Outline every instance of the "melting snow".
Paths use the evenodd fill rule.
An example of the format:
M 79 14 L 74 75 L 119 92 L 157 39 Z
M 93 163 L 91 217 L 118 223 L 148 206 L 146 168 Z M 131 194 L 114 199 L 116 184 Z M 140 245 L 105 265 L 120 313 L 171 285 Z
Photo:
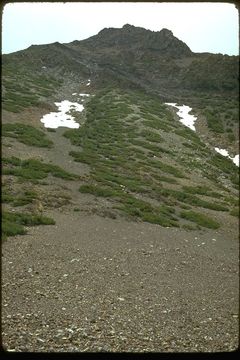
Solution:
M 72 95 L 77 95 L 77 93 L 72 93 Z
M 232 162 L 233 161 L 235 165 L 239 167 L 239 153 L 238 155 L 234 155 L 236 156 L 232 158 Z
M 228 152 L 227 150 L 218 148 L 216 146 L 215 151 L 217 152 L 223 156 L 230 158 L 232 160 L 236 166 L 239 166 L 239 155 L 234 156 L 236 157 L 231 157 Z
M 193 109 L 188 106 L 184 105 L 180 106 L 177 106 L 176 103 L 166 103 L 164 104 L 169 105 L 175 107 L 180 110 L 177 113 L 177 114 L 180 118 L 180 122 L 191 129 L 191 130 L 196 131 L 194 124 L 197 119 L 198 118 L 194 116 L 189 114 L 189 112 Z M 239 155 L 234 156 L 236 157 L 231 157 L 228 152 L 227 150 L 221 149 L 216 147 L 215 150 L 223 156 L 230 158 L 234 163 L 237 166 L 239 166 Z
M 180 122 L 191 129 L 191 130 L 196 131 L 194 124 L 197 119 L 197 117 L 193 115 L 190 115 L 189 112 L 193 109 L 190 107 L 185 105 L 179 106 L 176 105 L 176 103 L 166 103 L 164 104 L 169 105 L 175 107 L 180 110 L 177 113 L 177 114 L 180 118 Z
M 45 127 L 50 128 L 66 127 L 71 128 L 79 128 L 79 124 L 75 121 L 73 116 L 66 113 L 70 111 L 70 110 L 74 110 L 78 112 L 82 112 L 84 108 L 83 105 L 76 103 L 71 102 L 67 100 L 65 100 L 61 102 L 56 102 L 55 104 L 58 108 L 58 112 L 52 112 L 48 114 L 44 115 L 40 121 L 44 124 Z
M 85 97 L 83 96 L 89 97 L 90 95 L 91 94 L 81 93 L 78 95 Z
M 89 86 L 91 82 L 90 78 L 89 80 L 88 78 L 88 84 L 87 82 L 86 86 Z

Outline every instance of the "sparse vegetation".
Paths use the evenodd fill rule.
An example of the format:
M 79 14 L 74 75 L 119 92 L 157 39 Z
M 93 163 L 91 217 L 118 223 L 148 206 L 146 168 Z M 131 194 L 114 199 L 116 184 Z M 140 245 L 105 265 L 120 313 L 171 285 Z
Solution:
M 11 212 L 3 211 L 2 216 L 2 230 L 3 240 L 4 240 L 9 236 L 22 235 L 26 233 L 27 232 L 25 227 L 23 226 L 45 225 L 54 225 L 55 221 L 52 219 L 48 217 L 39 215 L 23 213 Z
M 13 124 L 3 124 L 2 127 L 2 135 L 6 137 L 10 137 L 15 138 L 19 141 L 25 144 L 30 146 L 45 147 L 52 147 L 53 144 L 51 140 L 47 139 L 47 138 L 44 132 L 32 126 L 19 123 L 15 123 Z
M 179 214 L 180 209 L 192 211 L 192 208 L 205 208 L 214 211 L 229 211 L 233 208 L 225 199 L 224 187 L 219 179 L 222 175 L 232 182 L 233 186 L 237 186 L 238 177 L 235 166 L 228 160 L 220 156 L 212 154 L 196 133 L 174 120 L 172 113 L 162 102 L 158 96 L 126 87 L 122 83 L 123 89 L 118 88 L 115 84 L 96 93 L 87 103 L 85 115 L 86 119 L 79 129 L 70 129 L 64 132 L 64 136 L 69 139 L 73 145 L 79 146 L 79 151 L 74 150 L 69 153 L 75 161 L 87 164 L 90 169 L 90 175 L 80 187 L 79 191 L 107 198 L 125 215 L 164 226 L 180 226 L 183 218 Z M 57 80 L 52 76 L 37 73 L 33 76 L 26 74 L 25 79 L 20 85 L 5 77 L 6 84 L 5 89 L 4 106 L 16 107 L 18 111 L 30 106 L 34 106 L 53 90 L 61 85 L 60 76 Z M 16 176 L 19 181 L 26 182 L 39 183 L 50 175 L 68 180 L 78 179 L 74 174 L 70 174 L 55 165 L 46 164 L 36 159 L 21 160 L 17 158 L 4 158 L 3 174 Z M 13 137 L 30 146 L 51 147 L 52 143 L 47 138 L 46 133 L 55 129 L 44 132 L 27 125 L 17 123 L 3 126 L 3 136 Z M 6 191 L 2 200 L 14 206 L 23 206 L 33 201 L 34 197 L 23 193 L 17 195 Z M 191 173 L 196 171 L 203 172 L 205 177 L 214 184 L 214 191 L 205 185 L 181 186 L 185 179 L 191 181 Z M 163 213 L 157 204 L 171 208 L 175 207 L 179 210 L 173 215 L 171 212 Z M 173 134 L 174 140 L 185 149 L 179 153 L 176 146 L 169 143 L 169 134 Z M 204 105 L 202 111 L 206 110 L 216 119 L 217 113 Z M 227 136 L 233 135 L 231 124 L 227 124 Z M 230 113 L 228 107 L 226 111 L 228 122 L 236 112 Z M 225 126 L 222 117 L 218 124 Z M 198 156 L 192 158 L 192 151 Z M 205 201 L 207 195 L 210 201 Z M 215 190 L 219 184 L 219 191 Z
M 170 125 L 173 121 L 168 109 L 159 102 L 155 103 L 142 93 L 140 94 L 141 102 L 136 93 L 132 99 L 141 110 L 142 116 L 136 118 L 138 126 L 131 126 L 131 132 L 129 132 L 129 117 L 133 117 L 130 107 L 120 101 L 115 100 L 116 89 L 94 97 L 88 104 L 86 113 L 87 119 L 80 129 L 74 130 L 67 130 L 64 135 L 70 139 L 73 144 L 80 147 L 79 151 L 71 151 L 70 155 L 74 157 L 75 161 L 90 165 L 91 171 L 87 184 L 80 185 L 80 192 L 89 193 L 96 196 L 107 197 L 113 202 L 113 206 L 127 215 L 143 221 L 158 223 L 164 226 L 179 226 L 179 221 L 182 217 L 177 213 L 173 216 L 168 213 L 159 213 L 158 207 L 152 205 L 147 201 L 141 202 L 135 197 L 141 194 L 166 206 L 183 208 L 192 211 L 192 207 L 205 208 L 215 211 L 229 211 L 229 205 L 224 200 L 224 195 L 206 186 L 184 186 L 179 190 L 165 188 L 163 184 L 178 184 L 177 179 L 183 179 L 187 177 L 182 171 L 182 167 L 177 165 L 182 161 L 175 162 L 175 153 L 166 146 L 162 130 L 159 124 Z M 210 152 L 195 133 L 179 124 L 179 127 L 174 124 L 175 134 L 188 139 L 188 144 L 195 144 L 191 148 L 201 152 L 203 156 L 210 156 Z M 189 164 L 193 170 L 197 167 L 202 170 L 202 163 L 195 163 L 192 159 Z M 172 159 L 171 163 L 159 159 L 163 153 Z M 207 196 L 215 201 L 202 200 L 201 196 Z M 209 166 L 209 175 L 213 173 L 213 168 Z M 124 98 L 129 97 L 126 92 Z M 216 199 L 222 200 L 217 202 Z
M 73 180 L 77 178 L 76 175 L 67 172 L 59 167 L 55 165 L 45 163 L 36 159 L 21 160 L 15 157 L 9 158 L 3 158 L 3 174 L 9 175 L 13 175 L 26 180 L 31 180 L 44 179 L 50 174 L 55 177 L 63 178 L 64 179 Z
M 191 211 L 182 211 L 180 214 L 180 216 L 184 219 L 188 220 L 197 224 L 203 227 L 209 228 L 212 229 L 218 229 L 220 226 L 220 224 L 206 215 Z
M 5 186 L 3 186 L 2 189 L 2 203 L 11 203 L 14 207 L 21 206 L 32 203 L 34 200 L 38 198 L 38 194 L 36 192 L 32 191 L 23 191 L 23 192 L 19 194 L 19 190 L 17 194 L 10 188 L 10 189 Z
M 15 60 L 9 57 L 3 59 L 3 72 L 2 83 L 4 90 L 2 101 L 2 108 L 10 112 L 18 113 L 27 108 L 39 106 L 42 104 L 42 100 L 47 98 L 53 95 L 63 82 L 61 78 L 57 79 L 49 74 L 49 75 L 40 74 L 39 68 L 37 71 L 31 71 L 31 67 L 23 67 Z
M 233 208 L 230 212 L 230 215 L 238 217 L 240 216 L 239 207 L 237 207 Z

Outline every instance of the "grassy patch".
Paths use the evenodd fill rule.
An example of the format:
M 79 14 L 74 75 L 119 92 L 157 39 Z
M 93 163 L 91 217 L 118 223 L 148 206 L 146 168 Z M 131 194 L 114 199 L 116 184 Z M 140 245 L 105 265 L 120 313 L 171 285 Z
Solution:
M 203 169 L 201 158 L 210 156 L 210 152 L 195 133 L 176 122 L 173 127 L 174 120 L 171 113 L 158 99 L 143 93 L 139 94 L 129 90 L 122 93 L 115 88 L 95 95 L 86 105 L 86 120 L 79 129 L 67 130 L 64 135 L 70 139 L 71 143 L 80 147 L 79 151 L 70 151 L 75 161 L 88 164 L 90 168 L 90 174 L 85 184 L 80 187 L 79 191 L 107 198 L 124 214 L 132 218 L 159 224 L 163 226 L 179 226 L 179 218 L 173 213 L 164 211 L 158 206 L 151 206 L 153 199 L 164 206 L 169 207 L 175 206 L 186 209 L 194 207 L 200 207 L 220 211 L 229 211 L 229 206 L 224 201 L 220 202 L 214 200 L 223 198 L 221 194 L 203 186 L 186 186 L 179 190 L 172 190 L 171 184 L 179 184 L 179 178 L 188 178 L 182 169 L 187 165 L 176 158 L 176 152 L 169 149 L 168 138 L 164 139 L 163 131 L 170 131 L 188 140 L 183 144 L 190 144 L 200 157 L 194 163 L 192 156 L 185 160 L 191 165 L 191 170 Z M 215 167 L 207 162 L 204 168 L 206 175 L 216 179 Z M 195 195 L 205 195 L 215 198 L 212 202 L 203 200 Z M 136 106 L 142 114 L 134 117 Z M 146 201 L 138 200 L 144 196 L 144 200 L 148 197 L 151 204 Z M 171 188 L 164 190 L 162 183 L 170 183 L 165 186 Z M 129 102 L 134 106 L 130 107 Z M 233 175 L 232 171 L 229 175 Z
M 25 191 L 21 194 L 18 193 L 18 194 L 13 193 L 11 189 L 7 188 L 5 187 L 7 186 L 3 186 L 2 189 L 2 203 L 11 203 L 14 207 L 21 206 L 32 203 L 35 198 L 36 200 L 38 196 L 36 192 L 32 191 Z
M 185 175 L 177 168 L 171 165 L 164 163 L 159 160 L 154 160 L 150 159 L 148 160 L 149 164 L 155 168 L 159 169 L 163 172 L 165 172 L 179 178 L 185 178 Z
M 181 218 L 188 220 L 197 224 L 203 227 L 209 228 L 212 229 L 218 229 L 220 226 L 220 224 L 206 215 L 191 211 L 182 211 L 180 214 Z
M 103 197 L 115 197 L 120 195 L 120 193 L 111 189 L 107 188 L 105 188 L 95 185 L 85 184 L 87 185 L 81 185 L 79 189 L 80 192 L 83 193 L 89 193 L 96 196 Z
M 195 206 L 206 208 L 213 210 L 220 211 L 228 211 L 229 209 L 225 204 L 213 203 L 208 202 L 198 198 L 198 197 L 191 194 L 189 194 L 183 191 L 168 189 L 156 189 L 156 192 L 160 195 L 167 196 L 165 197 L 170 197 L 176 200 L 190 205 Z
M 122 201 L 123 205 L 118 208 L 122 210 L 129 215 L 133 217 L 138 218 L 144 221 L 160 225 L 166 227 L 179 227 L 178 221 L 173 215 L 174 209 L 165 206 L 159 207 L 153 206 L 146 201 L 140 200 L 128 195 L 123 198 Z
M 212 191 L 207 186 L 203 186 L 199 185 L 200 186 L 183 186 L 182 188 L 184 191 L 185 192 L 192 194 L 196 194 L 203 195 L 216 198 L 222 198 L 223 196 L 222 194 Z
M 17 113 L 22 111 L 27 108 L 41 105 L 43 100 L 52 96 L 63 83 L 63 79 L 57 79 L 50 75 L 40 73 L 39 65 L 38 61 L 34 61 L 30 55 L 29 58 L 20 59 L 13 54 L 10 58 L 8 55 L 3 55 L 2 64 L 2 83 L 4 90 L 2 98 L 2 108 L 8 111 Z M 37 70 L 32 68 L 33 64 L 37 66 Z M 30 64 L 25 64 L 30 60 Z M 24 63 L 23 65 L 22 59 Z
M 205 148 L 206 145 L 202 142 L 200 138 L 192 130 L 187 127 L 184 126 L 184 127 L 174 130 L 174 133 L 188 140 L 191 140 L 191 142 L 199 147 L 201 147 Z M 186 143 L 184 143 L 185 145 L 186 147 Z
M 230 215 L 238 217 L 240 216 L 239 209 L 239 207 L 237 207 L 233 208 L 230 212 Z
M 156 130 L 162 130 L 168 132 L 170 132 L 172 129 L 172 127 L 167 124 L 163 122 L 158 119 L 153 119 L 155 120 L 145 120 L 141 123 L 145 126 Z M 146 114 L 144 117 L 146 118 Z
M 16 176 L 26 180 L 26 179 L 31 180 L 41 179 L 45 178 L 50 174 L 55 177 L 57 177 L 69 180 L 73 180 L 77 178 L 77 176 L 69 173 L 64 170 L 58 166 L 50 164 L 47 164 L 35 159 L 21 160 L 15 157 L 10 158 L 3 158 L 3 174 Z
M 221 117 L 216 113 L 213 112 L 215 111 L 206 110 L 204 113 L 205 117 L 206 115 L 207 124 L 210 130 L 214 131 L 216 133 L 224 133 L 224 128 L 223 126 Z
M 9 236 L 22 235 L 26 233 L 27 232 L 24 226 L 45 225 L 54 225 L 55 221 L 49 217 L 24 213 L 13 213 L 5 211 L 3 211 L 2 216 L 2 231 L 3 239 L 5 239 Z
M 27 145 L 41 147 L 48 147 L 48 148 L 53 146 L 53 142 L 51 140 L 47 139 L 46 135 L 40 130 L 29 125 L 25 125 L 20 123 L 16 123 L 12 124 L 3 124 L 2 127 L 2 134 L 3 136 L 15 138 L 19 141 Z

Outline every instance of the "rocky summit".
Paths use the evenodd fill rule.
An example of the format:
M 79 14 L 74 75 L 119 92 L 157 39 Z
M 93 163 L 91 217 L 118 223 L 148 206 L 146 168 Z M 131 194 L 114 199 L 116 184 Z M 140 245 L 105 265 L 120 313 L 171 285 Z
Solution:
M 238 346 L 238 230 L 239 206 L 239 57 L 219 54 L 195 53 L 168 29 L 155 32 L 127 24 L 120 28 L 108 28 L 85 40 L 62 44 L 31 45 L 28 49 L 2 56 L 2 297 L 2 339 L 5 350 L 19 352 L 215 352 L 236 350 Z

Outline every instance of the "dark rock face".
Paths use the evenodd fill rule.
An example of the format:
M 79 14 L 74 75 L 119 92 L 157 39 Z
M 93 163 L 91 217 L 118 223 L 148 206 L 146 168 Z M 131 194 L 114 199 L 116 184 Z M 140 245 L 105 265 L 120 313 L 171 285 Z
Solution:
M 95 82 L 96 86 L 103 83 L 107 77 L 109 83 L 124 83 L 127 87 L 138 86 L 160 95 L 179 96 L 184 92 L 206 92 L 230 96 L 238 92 L 239 61 L 237 56 L 232 56 L 205 53 L 201 54 L 193 53 L 187 45 L 173 35 L 172 31 L 165 29 L 155 32 L 127 24 L 120 28 L 105 28 L 96 35 L 82 41 L 76 41 L 66 44 L 55 43 L 46 45 L 32 46 L 25 50 L 3 56 L 3 64 L 9 64 L 28 67 L 28 71 L 38 71 L 44 63 L 55 75 L 60 76 L 70 74 L 74 77 L 78 76 L 91 77 Z
M 188 46 L 181 41 L 176 38 L 171 31 L 167 29 L 163 29 L 159 32 L 155 32 L 138 27 L 127 24 L 120 29 L 110 28 L 106 28 L 101 31 L 95 36 L 83 41 L 82 43 L 87 46 L 94 47 L 113 47 L 117 49 L 121 48 L 130 50 L 143 49 L 141 50 L 157 51 L 165 55 L 171 55 L 176 57 L 183 56 L 188 56 L 192 53 Z

